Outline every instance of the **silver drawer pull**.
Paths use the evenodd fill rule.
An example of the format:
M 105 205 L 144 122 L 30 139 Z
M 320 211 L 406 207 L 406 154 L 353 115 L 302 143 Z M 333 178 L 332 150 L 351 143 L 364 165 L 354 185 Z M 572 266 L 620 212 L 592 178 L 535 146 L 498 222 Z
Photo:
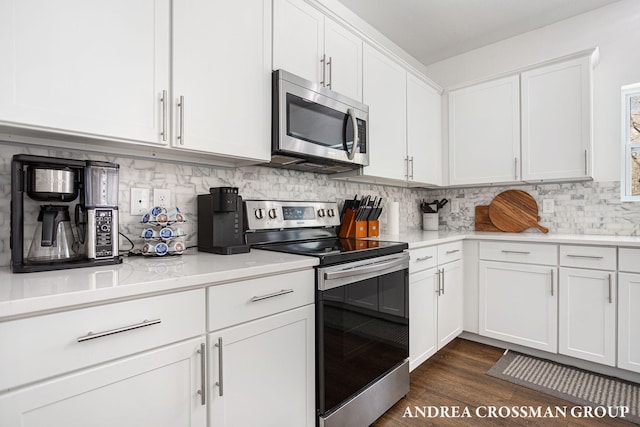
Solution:
M 197 391 L 201 398 L 201 404 L 202 406 L 206 405 L 206 358 L 206 346 L 204 343 L 200 343 L 200 349 L 196 351 L 200 355 L 201 365 L 201 389 Z
M 434 258 L 432 257 L 434 256 L 426 256 L 417 258 L 416 259 L 417 262 L 424 261 L 430 259 Z
M 90 332 L 86 335 L 78 338 L 76 342 L 83 342 L 89 340 L 100 338 L 110 335 L 116 334 L 132 330 L 159 324 L 161 323 L 161 319 L 149 320 L 144 319 L 141 323 L 114 329 L 96 333 Z
M 218 349 L 218 357 L 219 355 L 218 362 L 219 380 L 214 384 L 219 387 L 219 396 L 222 397 L 223 395 L 223 342 L 222 337 L 218 337 L 218 341 L 215 345 Z
M 588 259 L 601 260 L 605 258 L 602 256 L 595 256 L 583 255 L 579 255 L 567 254 L 566 257 Z
M 505 250 L 501 250 L 502 253 L 506 253 L 521 254 L 530 254 L 530 252 L 528 251 L 521 251 Z
M 279 296 L 291 293 L 295 292 L 294 291 L 293 289 L 285 289 L 269 294 L 260 296 L 256 296 L 252 297 L 250 301 L 253 302 L 261 301 L 262 300 Z
M 459 249 L 454 249 L 456 250 L 452 250 L 446 251 L 446 254 L 451 254 L 456 253 L 460 251 Z

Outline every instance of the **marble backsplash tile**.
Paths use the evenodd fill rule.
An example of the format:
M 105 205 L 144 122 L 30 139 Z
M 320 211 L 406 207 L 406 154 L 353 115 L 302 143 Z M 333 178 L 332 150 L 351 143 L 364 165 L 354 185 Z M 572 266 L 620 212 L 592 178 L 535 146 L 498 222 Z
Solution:
M 166 188 L 171 190 L 171 201 L 189 216 L 190 221 L 185 228 L 190 234 L 187 245 L 196 245 L 196 194 L 206 194 L 212 186 L 236 186 L 245 199 L 317 200 L 340 201 L 357 195 L 368 194 L 384 198 L 386 202 L 395 201 L 400 202 L 400 232 L 421 228 L 422 217 L 418 207 L 420 201 L 446 198 L 457 201 L 460 208 L 458 213 L 451 213 L 451 202 L 440 211 L 440 229 L 450 231 L 466 231 L 474 229 L 474 210 L 476 205 L 488 205 L 496 194 L 514 187 L 529 192 L 537 200 L 541 212 L 543 198 L 552 198 L 555 203 L 555 212 L 551 214 L 540 213 L 541 221 L 553 233 L 640 235 L 640 203 L 621 203 L 619 182 L 585 182 L 429 190 L 400 188 L 335 180 L 325 175 L 315 174 L 256 166 L 235 168 L 225 168 L 114 156 L 108 156 L 0 142 L 0 266 L 8 266 L 10 258 L 9 238 L 10 226 L 10 173 L 11 157 L 15 154 L 25 153 L 48 156 L 112 161 L 120 165 L 119 201 L 121 218 L 120 231 L 134 241 L 139 246 L 142 240 L 139 236 L 142 229 L 139 216 L 132 216 L 129 212 L 131 187 L 150 188 Z M 25 236 L 30 239 L 35 225 L 35 216 L 30 223 L 25 224 Z M 381 231 L 386 229 L 386 212 L 381 216 Z M 127 243 L 121 238 L 121 247 L 128 248 Z M 526 232 L 538 232 L 535 228 Z
M 130 188 L 168 188 L 171 192 L 171 204 L 177 206 L 188 215 L 189 222 L 184 226 L 186 233 L 191 233 L 186 245 L 196 245 L 196 195 L 209 193 L 209 187 L 228 186 L 238 187 L 243 199 L 265 199 L 341 201 L 347 198 L 351 199 L 356 195 L 369 194 L 384 198 L 385 202 L 395 201 L 400 202 L 401 231 L 421 228 L 421 216 L 417 206 L 427 192 L 423 190 L 355 183 L 332 179 L 325 175 L 256 166 L 235 168 L 212 167 L 115 156 L 107 156 L 7 143 L 0 143 L 0 266 L 8 266 L 10 258 L 9 238 L 10 228 L 10 177 L 11 157 L 15 154 L 30 154 L 65 158 L 103 160 L 120 164 L 119 204 L 120 208 L 120 232 L 131 238 L 139 248 L 142 241 L 140 234 L 143 228 L 139 216 L 130 215 Z M 35 227 L 36 217 L 25 223 L 25 236 L 30 240 Z M 386 229 L 386 212 L 381 215 L 381 230 Z M 121 248 L 129 248 L 127 242 L 121 238 Z

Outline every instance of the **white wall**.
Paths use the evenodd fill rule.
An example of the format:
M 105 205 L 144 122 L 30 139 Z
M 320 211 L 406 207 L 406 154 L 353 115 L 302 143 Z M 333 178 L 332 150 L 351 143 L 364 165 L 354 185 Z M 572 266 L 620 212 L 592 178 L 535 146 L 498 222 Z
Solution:
M 621 114 L 620 89 L 622 85 L 640 82 L 640 0 L 622 0 L 599 9 L 472 51 L 438 62 L 427 67 L 427 74 L 445 89 L 475 80 L 482 79 L 595 47 L 600 48 L 600 62 L 594 71 L 593 114 L 594 146 L 594 177 L 596 181 L 619 181 L 620 175 Z

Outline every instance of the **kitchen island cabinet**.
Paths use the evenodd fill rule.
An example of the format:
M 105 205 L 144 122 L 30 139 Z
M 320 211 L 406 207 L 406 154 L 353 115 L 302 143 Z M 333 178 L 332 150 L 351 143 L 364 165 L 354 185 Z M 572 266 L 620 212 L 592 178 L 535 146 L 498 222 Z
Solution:
M 640 305 L 640 265 L 638 261 L 640 257 L 640 249 L 619 248 L 619 269 L 618 278 L 619 282 L 618 295 L 618 343 L 617 366 L 640 374 L 640 310 L 637 309 Z

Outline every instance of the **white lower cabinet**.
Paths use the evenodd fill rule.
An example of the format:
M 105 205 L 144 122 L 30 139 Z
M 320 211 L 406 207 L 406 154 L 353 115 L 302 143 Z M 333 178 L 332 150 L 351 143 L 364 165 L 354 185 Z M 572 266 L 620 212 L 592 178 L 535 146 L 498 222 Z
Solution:
M 561 267 L 559 275 L 560 279 L 559 300 L 559 353 L 615 367 L 616 357 L 616 294 L 615 272 L 569 268 Z
M 617 364 L 619 368 L 625 369 L 640 373 L 640 310 L 637 309 L 640 307 L 640 274 L 620 273 L 618 275 L 619 284 L 618 295 L 618 357 Z M 635 270 L 638 270 L 637 257 L 635 263 Z M 636 258 L 640 253 L 636 251 Z
M 463 329 L 463 280 L 462 241 L 449 244 L 443 244 L 438 246 L 410 250 L 409 303 L 409 333 L 410 370 L 414 369 L 459 335 Z M 442 261 L 438 266 L 437 261 Z
M 558 310 L 557 267 L 487 261 L 479 261 L 479 331 L 481 335 L 550 352 L 557 352 L 557 318 Z
M 209 334 L 210 372 L 209 400 L 210 404 L 209 426 L 250 427 L 257 426 L 290 427 L 315 426 L 315 397 L 314 304 L 305 306 L 218 331 Z
M 201 346 L 206 340 L 202 337 L 164 347 L 43 382 L 0 395 L 0 426 L 95 427 L 138 427 L 143 426 L 166 427 L 206 427 L 206 406 L 202 404 L 198 391 L 203 385 Z

